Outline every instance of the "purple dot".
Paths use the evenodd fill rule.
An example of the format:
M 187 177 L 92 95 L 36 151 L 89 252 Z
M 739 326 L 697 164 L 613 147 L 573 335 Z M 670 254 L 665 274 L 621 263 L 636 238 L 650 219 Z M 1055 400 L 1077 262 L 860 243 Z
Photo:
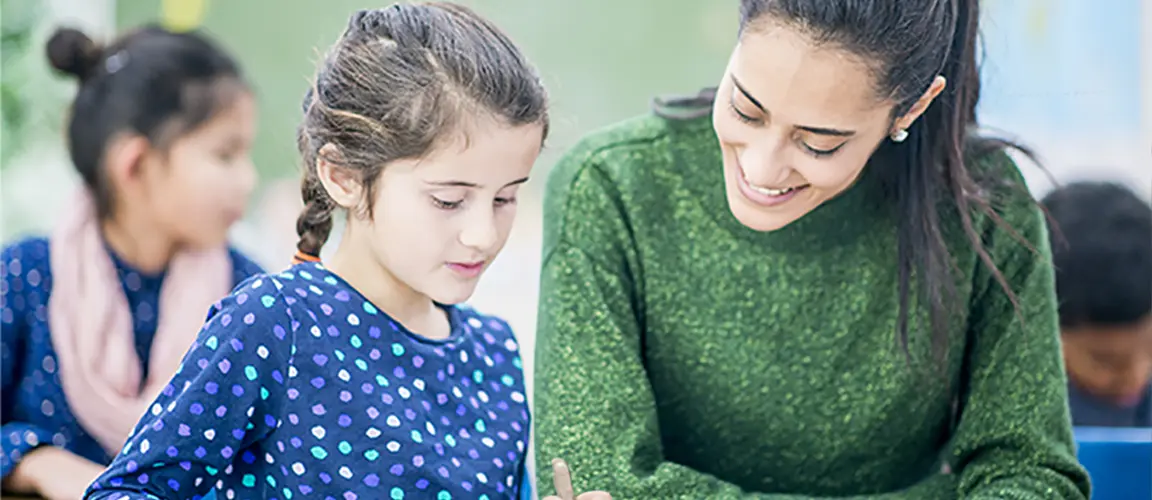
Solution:
M 424 363 L 424 359 L 421 356 L 417 355 L 413 357 L 412 362 L 414 367 L 418 368 L 422 367 Z
M 447 371 L 448 376 L 454 376 L 455 374 L 455 369 L 454 364 L 449 364 Z
M 346 403 L 350 401 L 352 399 L 352 395 L 349 391 L 343 390 L 342 390 L 339 397 L 341 401 Z
M 289 398 L 293 400 L 297 399 L 299 396 L 299 392 L 295 388 L 291 388 L 286 391 Z
M 207 454 L 207 450 L 203 447 L 196 447 L 198 448 L 194 451 L 194 455 L 198 458 L 204 458 Z
M 298 437 L 292 437 L 290 440 L 290 444 L 295 448 L 300 448 L 302 445 L 302 440 Z
M 488 332 L 485 332 L 483 335 L 484 340 L 489 344 L 494 344 L 496 341 L 495 337 Z
M 469 457 L 475 460 L 475 459 L 479 459 L 480 456 L 477 450 L 473 448 L 474 449 L 470 449 L 468 453 Z
M 313 357 L 313 362 L 320 366 L 324 366 L 328 361 L 329 358 L 323 354 L 315 354 Z
M 222 457 L 227 458 L 225 459 L 230 458 L 233 454 L 233 449 L 229 446 L 225 446 L 221 451 L 221 453 Z
M 345 414 L 341 414 L 338 418 L 338 424 L 342 427 L 346 427 L 351 426 L 352 420 L 349 416 Z
M 496 467 L 501 468 L 505 467 L 504 466 L 504 462 L 498 457 L 493 459 L 493 463 Z
M 248 313 L 244 316 L 243 320 L 245 324 L 250 325 L 254 324 L 255 322 L 255 315 L 252 313 Z
M 442 415 L 440 420 L 441 424 L 447 426 L 451 425 L 451 423 L 447 416 Z
M 313 490 L 310 486 L 306 485 L 300 485 L 298 488 L 301 493 L 306 495 L 311 493 Z
M 427 488 L 429 486 L 430 482 L 427 480 L 422 478 L 422 479 L 417 480 L 416 485 L 417 489 L 423 490 Z
M 381 401 L 386 404 L 392 404 L 394 400 L 391 395 L 386 393 L 382 393 L 381 397 Z
M 242 386 L 238 385 L 233 385 L 232 390 L 233 395 L 238 397 L 243 395 L 244 394 L 244 390 Z
M 202 370 L 207 368 L 209 364 L 208 360 L 204 358 L 202 358 L 197 361 L 197 366 Z
M 373 473 L 366 476 L 363 481 L 366 485 L 370 487 L 374 487 L 378 486 L 379 482 L 379 477 Z
M 506 432 L 502 431 L 498 431 L 497 436 L 502 440 L 508 440 L 509 436 Z
M 374 407 L 369 407 L 366 411 L 367 415 L 372 419 L 376 419 L 379 415 L 379 410 L 378 410 Z
M 321 307 L 322 312 L 326 315 L 330 316 L 333 312 L 333 308 L 329 305 L 325 303 L 322 303 L 320 307 Z
M 222 374 L 226 374 L 230 371 L 231 363 L 228 359 L 224 359 L 218 363 L 218 367 Z
M 432 406 L 427 400 L 423 400 L 422 399 L 421 404 L 426 411 L 431 411 L 432 407 Z
M 469 431 L 465 428 L 461 428 L 459 431 L 459 435 L 463 438 L 466 439 L 470 439 L 470 435 Z
M 443 456 L 444 456 L 444 448 L 442 444 L 438 442 L 434 444 L 434 449 L 438 455 Z
M 422 455 L 415 455 L 412 460 L 413 466 L 418 467 L 422 467 L 424 463 L 424 459 Z
M 350 294 L 345 290 L 338 290 L 334 296 L 338 301 L 346 302 L 350 300 Z
M 137 479 L 140 484 L 144 485 L 148 484 L 149 477 L 147 473 L 143 473 L 139 475 Z
M 461 485 L 465 490 L 471 492 L 473 488 L 473 486 L 470 482 L 466 481 L 462 481 Z
M 312 407 L 312 411 L 314 415 L 321 416 L 325 414 L 326 414 L 326 410 L 322 404 L 317 404 Z
M 393 464 L 389 470 L 393 475 L 397 476 L 401 476 L 404 471 L 403 465 L 399 464 Z
M 324 472 L 320 472 L 319 477 L 324 484 L 330 484 L 332 480 L 331 476 L 328 474 Z
M 232 318 L 230 314 L 226 313 L 220 317 L 220 324 L 225 327 L 229 325 L 232 321 Z
M 405 373 L 402 367 L 398 366 L 394 368 L 393 373 L 395 377 L 401 379 L 405 378 Z
M 441 466 L 437 471 L 440 476 L 444 478 L 450 477 L 449 476 L 449 472 L 447 468 L 443 466 Z
M 224 417 L 227 411 L 227 407 L 223 405 L 220 405 L 215 411 L 215 415 L 218 417 Z
M 337 337 L 341 334 L 340 333 L 339 329 L 335 326 L 333 325 L 329 325 L 326 329 L 327 334 L 331 337 Z
M 373 326 L 369 328 L 369 337 L 377 339 L 381 337 L 381 331 L 377 326 Z M 377 357 L 379 357 L 379 353 L 377 350 Z M 372 358 L 375 359 L 377 358 Z
M 189 407 L 189 412 L 195 415 L 201 415 L 204 410 L 203 406 L 199 403 L 194 403 Z
M 323 377 L 316 377 L 311 380 L 311 385 L 318 389 L 322 388 L 325 384 Z
M 511 426 L 515 431 L 520 432 L 522 431 L 522 427 L 519 422 L 512 422 Z
M 273 415 L 269 414 L 265 414 L 265 425 L 266 425 L 270 427 L 274 427 L 276 424 L 276 419 Z
M 286 330 L 280 325 L 278 324 L 273 326 L 273 332 L 278 339 L 283 340 L 286 335 Z
M 446 378 L 445 373 L 443 370 L 438 370 L 437 373 L 437 380 L 440 381 L 445 381 Z
M 134 460 L 129 460 L 126 465 L 126 472 L 131 473 L 133 473 L 137 471 L 139 466 L 138 465 Z
M 178 427 L 178 435 L 186 437 L 191 435 L 189 426 L 185 424 L 181 423 Z
M 494 363 L 497 364 L 502 364 L 504 363 L 506 359 L 504 355 L 500 352 L 496 352 L 493 356 Z
M 371 383 L 366 382 L 362 384 L 361 389 L 364 394 L 373 394 L 371 393 L 375 390 L 374 389 Z
M 244 430 L 240 429 L 233 429 L 232 434 L 233 438 L 238 440 L 242 440 L 245 434 Z
M 283 377 L 279 370 L 273 370 L 272 373 L 272 379 L 278 383 L 283 384 Z
M 166 451 L 167 456 L 172 457 L 176 457 L 178 454 L 178 450 L 175 446 L 170 446 Z
M 293 425 L 298 425 L 299 421 L 299 418 L 297 414 L 293 413 L 292 413 L 288 415 L 288 417 L 289 422 Z
M 377 360 L 381 358 L 381 353 L 379 349 L 373 348 L 369 353 L 369 357 L 373 360 Z
M 436 399 L 438 404 L 443 405 L 447 403 L 448 402 L 448 398 L 446 394 L 440 393 L 439 395 L 438 393 Z
M 405 417 L 409 420 L 414 420 L 417 416 L 415 411 L 410 408 L 406 408 L 405 411 Z
M 233 349 L 238 352 L 243 350 L 243 344 L 239 339 L 233 338 L 230 340 L 230 344 Z

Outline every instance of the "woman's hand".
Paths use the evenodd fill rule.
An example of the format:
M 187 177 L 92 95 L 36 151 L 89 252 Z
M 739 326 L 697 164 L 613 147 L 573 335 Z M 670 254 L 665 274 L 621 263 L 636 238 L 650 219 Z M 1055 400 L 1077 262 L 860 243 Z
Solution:
M 104 467 L 61 448 L 50 446 L 41 446 L 25 456 L 5 481 L 4 487 L 15 493 L 35 494 L 47 500 L 76 500 L 82 498 L 87 488 L 103 471 Z
M 570 469 L 564 461 L 560 459 L 555 459 L 552 461 L 554 484 L 555 490 L 558 496 L 552 496 L 546 497 L 542 500 L 611 500 L 611 496 L 607 492 L 599 491 L 587 492 L 576 496 L 572 485 Z

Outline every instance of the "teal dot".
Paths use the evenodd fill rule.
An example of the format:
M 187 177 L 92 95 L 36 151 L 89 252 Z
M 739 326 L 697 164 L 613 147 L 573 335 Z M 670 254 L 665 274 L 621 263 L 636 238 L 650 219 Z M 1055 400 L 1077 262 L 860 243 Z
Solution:
M 242 479 L 242 484 L 246 487 L 251 488 L 255 486 L 256 480 L 255 476 L 251 474 L 245 474 Z
M 475 370 L 473 374 L 473 380 L 478 384 L 483 382 L 484 376 L 483 378 L 483 373 L 479 370 Z
M 249 365 L 245 367 L 244 373 L 247 379 L 251 381 L 256 380 L 257 376 L 258 376 L 256 368 L 253 366 Z
M 253 424 L 250 422 L 246 424 L 246 430 L 250 430 L 254 429 L 254 424 Z
M 312 280 L 313 276 L 308 272 L 304 270 L 300 270 L 298 273 L 300 276 L 307 280 Z
M 370 461 L 376 461 L 379 457 L 379 452 L 373 449 L 369 449 L 364 454 L 365 458 Z
M 514 381 L 513 377 L 507 374 L 506 374 L 501 377 L 501 379 L 502 383 L 507 386 L 509 387 L 513 386 L 514 382 Z
M 366 362 L 362 359 L 358 359 L 355 361 L 355 365 L 362 371 L 366 371 L 368 370 L 368 366 Z
M 270 475 L 266 476 L 266 482 L 272 487 L 276 487 L 276 482 L 274 478 Z
M 214 476 L 218 473 L 218 469 L 215 468 L 210 466 L 205 466 L 205 470 L 209 475 Z
M 442 490 L 437 496 L 437 500 L 451 500 L 452 497 L 450 493 Z
M 216 350 L 218 346 L 218 340 L 216 336 L 210 336 L 205 342 L 205 346 L 212 350 Z
M 401 500 L 404 498 L 404 494 L 403 490 L 398 487 L 393 487 L 391 490 L 390 495 L 393 500 Z
M 312 455 L 317 459 L 321 460 L 325 459 L 328 455 L 327 451 L 322 448 L 323 447 L 315 446 L 311 448 Z
M 353 334 L 350 338 L 350 344 L 355 348 L 359 348 L 363 345 L 361 340 L 357 335 Z
M 523 369 L 521 360 L 519 357 L 515 357 L 514 359 L 513 357 L 513 364 L 516 368 L 520 369 Z
M 403 355 L 405 351 L 403 347 L 399 344 L 395 342 L 392 346 L 392 351 L 395 356 L 401 356 Z
M 378 312 L 376 308 L 371 304 L 367 302 L 363 302 L 363 309 L 366 313 L 374 315 Z
M 445 436 L 445 442 L 451 447 L 455 447 L 457 443 L 456 442 L 455 438 L 451 435 L 450 434 Z
M 282 490 L 283 492 L 286 500 L 290 500 L 292 497 L 292 492 L 289 488 L 285 488 Z
M 261 301 L 264 307 L 269 308 L 273 306 L 275 302 L 275 298 L 269 295 L 265 295 L 261 297 Z
M 483 420 L 479 419 L 475 422 L 475 426 L 474 426 L 477 431 L 482 433 L 487 431 L 486 430 L 486 426 Z
M 331 276 L 327 276 L 324 278 L 324 282 L 330 285 L 338 285 L 338 280 L 335 278 Z
M 342 441 L 338 444 L 338 448 L 341 453 L 348 455 L 352 450 L 352 446 L 346 441 Z
M 376 380 L 379 386 L 385 387 L 389 386 L 389 383 L 387 379 L 382 375 L 377 374 L 379 375 L 376 375 Z
M 411 440 L 417 443 L 422 443 L 423 437 L 422 439 L 422 434 L 417 430 L 412 430 L 411 433 Z
M 334 354 L 338 360 L 342 362 L 345 360 L 345 356 L 343 352 L 338 349 L 334 349 Z
M 483 495 L 481 495 L 478 500 L 490 500 L 490 498 L 485 494 Z
M 260 395 L 262 400 L 267 400 L 270 395 L 269 391 L 264 387 L 260 387 Z

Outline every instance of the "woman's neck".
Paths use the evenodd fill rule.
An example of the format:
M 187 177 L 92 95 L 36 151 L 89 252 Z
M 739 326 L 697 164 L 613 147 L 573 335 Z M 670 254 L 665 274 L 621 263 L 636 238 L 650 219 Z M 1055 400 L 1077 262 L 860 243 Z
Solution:
M 170 236 L 144 219 L 125 216 L 115 216 L 105 219 L 101 224 L 102 234 L 107 244 L 118 258 L 137 270 L 147 274 L 158 274 L 166 268 L 177 246 Z
M 445 312 L 427 296 L 413 289 L 401 281 L 378 261 L 370 250 L 369 240 L 358 241 L 354 232 L 346 229 L 340 245 L 332 258 L 326 261 L 325 267 L 342 278 L 375 306 L 410 331 L 430 339 L 447 339 L 451 331 Z

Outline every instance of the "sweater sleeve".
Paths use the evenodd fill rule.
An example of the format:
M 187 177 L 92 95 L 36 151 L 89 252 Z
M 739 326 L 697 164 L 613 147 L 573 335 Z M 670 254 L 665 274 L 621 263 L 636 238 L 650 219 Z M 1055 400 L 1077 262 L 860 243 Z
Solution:
M 744 491 L 735 484 L 664 459 L 654 396 L 642 359 L 642 327 L 640 263 L 628 235 L 632 233 L 616 187 L 601 168 L 597 151 L 576 149 L 561 161 L 549 181 L 536 358 L 535 403 L 537 458 L 542 464 L 559 457 L 571 464 L 576 491 L 607 490 L 615 500 L 658 498 L 800 500 L 818 498 Z M 857 497 L 861 500 L 953 499 L 957 488 L 954 475 L 934 475 L 902 491 Z M 550 467 L 538 467 L 540 495 L 550 494 L 552 481 Z
M 961 498 L 1025 500 L 1076 500 L 1089 498 L 1089 479 L 1075 457 L 1073 436 L 1068 407 L 1066 378 L 1061 354 L 1057 305 L 1047 228 L 1043 213 L 1020 187 L 1002 203 L 998 212 L 1011 231 L 996 226 L 985 231 L 985 247 L 1017 298 L 1015 305 L 987 266 L 981 265 L 975 273 L 966 354 L 966 385 L 961 394 L 961 414 L 953 439 L 953 459 L 960 478 L 959 490 Z M 1023 180 L 1006 155 L 998 155 L 996 168 L 1000 178 L 1015 178 L 1022 187 Z
M 139 423 L 121 452 L 90 488 L 85 499 L 203 498 L 240 461 L 250 464 L 265 458 L 255 454 L 251 447 L 279 426 L 285 399 L 295 397 L 287 385 L 291 370 L 290 357 L 293 350 L 295 325 L 275 277 L 260 276 L 242 284 L 235 292 L 213 308 L 208 320 L 174 377 Z M 260 487 L 253 477 L 245 476 L 242 484 L 251 489 Z

